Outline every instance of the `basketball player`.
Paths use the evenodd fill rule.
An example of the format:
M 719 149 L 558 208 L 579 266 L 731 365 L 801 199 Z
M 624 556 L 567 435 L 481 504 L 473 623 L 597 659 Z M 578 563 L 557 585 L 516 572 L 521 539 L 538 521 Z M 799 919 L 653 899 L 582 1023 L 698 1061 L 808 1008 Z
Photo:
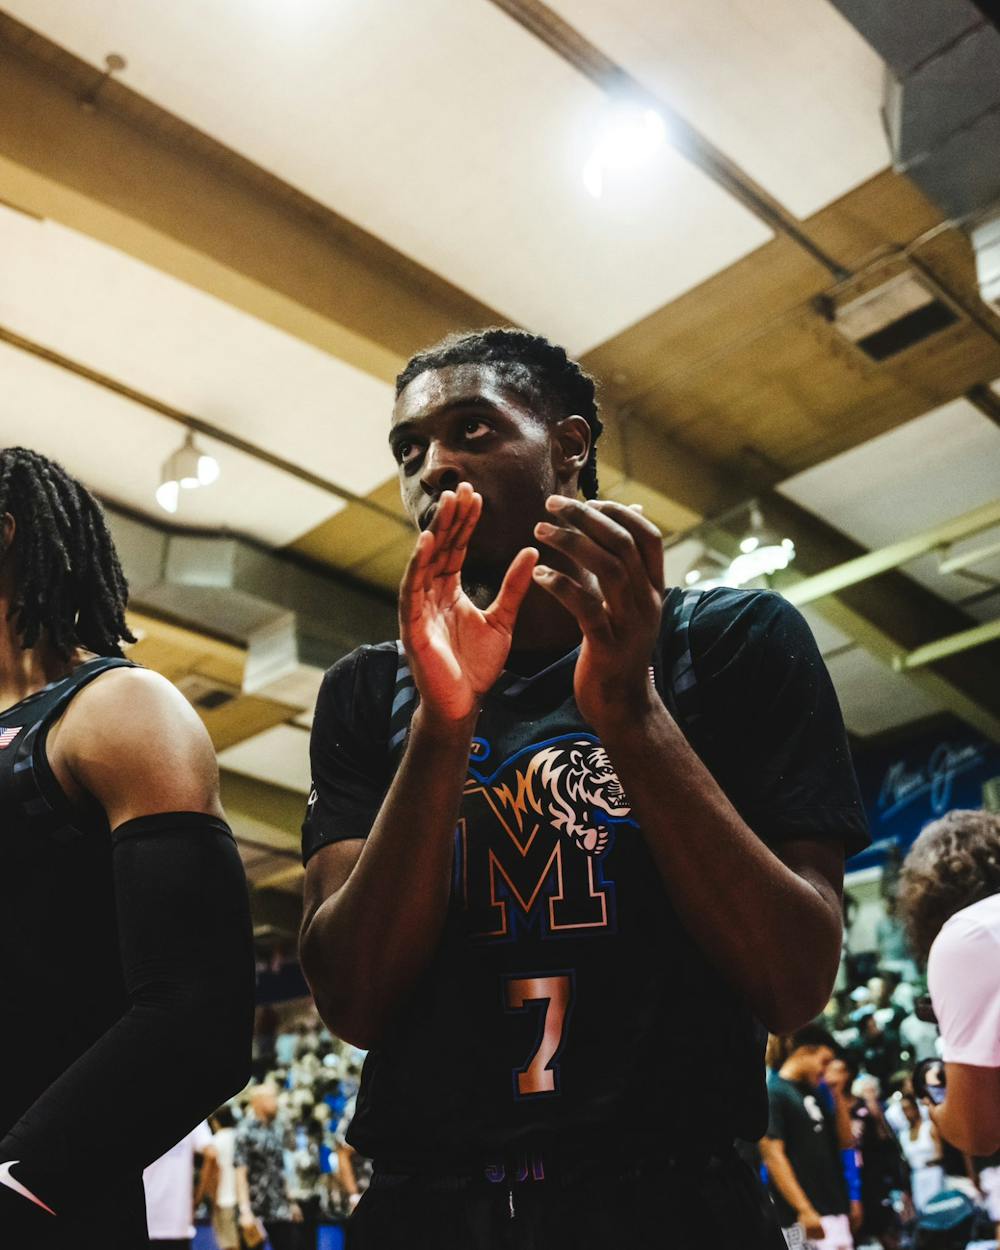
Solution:
M 120 643 L 133 639 L 125 622 L 127 585 L 100 507 L 91 495 L 56 463 L 22 447 L 0 450 L 0 984 L 3 1004 L 0 1059 L 0 1245 L 36 1250 L 131 1250 L 147 1244 L 142 1171 L 249 1078 L 254 972 L 246 886 L 241 861 L 219 805 L 217 767 L 210 739 L 192 708 L 167 680 L 122 658 Z
M 759 1138 L 767 1127 L 762 1026 L 787 1033 L 825 1004 L 839 963 L 843 856 L 866 843 L 865 825 L 836 698 L 807 626 L 777 594 L 720 589 L 692 599 L 663 587 L 662 535 L 638 510 L 597 498 L 595 444 L 601 429 L 591 380 L 555 345 L 521 331 L 497 330 L 451 338 L 412 359 L 399 377 L 391 437 L 406 511 L 421 531 L 400 589 L 400 641 L 359 648 L 326 673 L 311 738 L 314 786 L 304 825 L 306 880 L 302 962 L 327 1025 L 369 1051 L 349 1141 L 376 1161 L 372 1184 L 351 1221 L 354 1248 L 661 1247 L 753 1250 L 784 1245 L 757 1180 L 733 1152 L 734 1137 Z M 667 706 L 696 681 L 698 707 L 688 698 L 683 731 Z

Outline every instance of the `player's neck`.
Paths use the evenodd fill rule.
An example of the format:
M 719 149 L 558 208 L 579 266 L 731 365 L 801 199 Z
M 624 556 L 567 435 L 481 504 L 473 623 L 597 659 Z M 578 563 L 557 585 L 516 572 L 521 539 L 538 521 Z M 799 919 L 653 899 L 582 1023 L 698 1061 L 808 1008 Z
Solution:
M 562 649 L 569 651 L 581 641 L 581 631 L 574 617 L 567 611 L 540 586 L 532 585 L 521 606 L 515 626 L 512 643 L 512 651 L 551 651 Z
M 62 658 L 43 636 L 34 647 L 23 649 L 14 621 L 6 618 L 10 605 L 6 600 L 0 599 L 0 711 L 10 707 L 49 684 L 66 676 L 86 657 L 78 648 L 67 660 Z

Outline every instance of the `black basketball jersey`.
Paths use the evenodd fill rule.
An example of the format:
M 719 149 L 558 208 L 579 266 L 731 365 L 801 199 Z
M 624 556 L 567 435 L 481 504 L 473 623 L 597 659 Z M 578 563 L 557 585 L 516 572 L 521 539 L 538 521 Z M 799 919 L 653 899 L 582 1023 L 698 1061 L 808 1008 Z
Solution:
M 766 1122 L 763 1059 L 764 1030 L 691 939 L 674 912 L 610 758 L 576 706 L 572 687 L 578 647 L 530 677 L 506 671 L 484 699 L 472 746 L 455 840 L 452 891 L 446 926 L 434 958 L 366 1062 L 350 1141 L 362 1152 L 409 1167 L 463 1165 L 538 1144 L 593 1153 L 608 1133 L 642 1146 L 681 1140 L 711 1144 L 762 1135 Z M 865 824 L 835 695 L 808 628 L 796 610 L 772 593 L 717 591 L 704 596 L 685 621 L 703 706 L 696 746 L 749 825 L 771 845 L 795 836 L 837 838 L 852 852 L 866 842 Z M 305 857 L 327 842 L 367 835 L 388 786 L 406 731 L 398 726 L 411 693 L 398 671 L 396 643 L 356 650 L 327 673 L 317 706 L 312 747 L 314 787 L 303 828 Z M 680 619 L 671 598 L 652 667 L 661 674 Z M 413 813 L 413 837 L 420 837 L 420 813 Z M 712 847 L 705 842 L 706 871 L 711 871 Z
M 46 732 L 83 686 L 111 668 L 135 665 L 117 657 L 97 657 L 78 666 L 69 677 L 54 682 L 0 713 L 0 982 L 4 1007 L 0 1043 L 0 1139 L 20 1119 L 47 1087 L 119 1019 L 130 1005 L 121 970 L 112 875 L 110 830 L 102 808 L 93 800 L 83 808 L 70 803 L 53 775 L 45 752 Z M 117 1191 L 106 1232 L 115 1232 L 111 1225 L 145 1229 L 141 1178 L 137 1175 L 130 1191 Z

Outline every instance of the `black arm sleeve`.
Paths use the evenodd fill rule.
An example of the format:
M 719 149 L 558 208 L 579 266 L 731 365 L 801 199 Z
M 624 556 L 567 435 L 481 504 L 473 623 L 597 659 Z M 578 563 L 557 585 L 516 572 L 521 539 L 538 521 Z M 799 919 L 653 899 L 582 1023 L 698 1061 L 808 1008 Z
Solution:
M 249 1079 L 255 979 L 251 923 L 245 875 L 235 842 L 225 822 L 202 813 L 155 814 L 125 823 L 113 831 L 113 867 L 122 969 L 131 1004 L 125 1014 L 54 1082 L 0 1142 L 0 1161 L 18 1160 L 13 1176 L 55 1211 L 56 1220 L 8 1190 L 3 1205 L 21 1212 L 25 1221 L 68 1221 L 94 1205 L 96 1195 L 113 1204 L 117 1177 L 131 1177 L 168 1150 L 219 1104 L 242 1089 Z
M 708 593 L 692 618 L 691 649 L 698 682 L 711 723 L 719 729 L 720 779 L 745 820 L 764 841 L 772 845 L 795 838 L 830 838 L 843 842 L 846 858 L 869 845 L 869 834 L 839 704 L 830 678 L 807 622 L 796 608 L 775 592 L 720 589 Z
M 361 647 L 343 658 L 326 672 L 317 700 L 310 740 L 312 787 L 302 829 L 302 851 L 304 863 L 321 846 L 352 838 L 366 838 L 374 822 L 391 780 L 387 740 L 397 656 L 394 644 Z

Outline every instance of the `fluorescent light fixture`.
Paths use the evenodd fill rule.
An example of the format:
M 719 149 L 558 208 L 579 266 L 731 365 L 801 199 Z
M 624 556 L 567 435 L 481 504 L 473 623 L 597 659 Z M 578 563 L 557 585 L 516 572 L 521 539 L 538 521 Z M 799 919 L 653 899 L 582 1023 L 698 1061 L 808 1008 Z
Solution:
M 164 462 L 161 473 L 161 482 L 156 492 L 156 500 L 164 510 L 170 513 L 177 513 L 181 490 L 191 490 L 214 483 L 220 475 L 220 467 L 215 457 L 199 451 L 194 444 L 192 432 L 188 431 L 183 445 Z
M 597 141 L 583 167 L 582 176 L 587 191 L 596 199 L 601 198 L 607 185 L 607 175 L 637 168 L 655 156 L 667 140 L 667 127 L 661 115 L 654 109 L 633 103 L 619 103 L 610 110 L 600 128 Z

